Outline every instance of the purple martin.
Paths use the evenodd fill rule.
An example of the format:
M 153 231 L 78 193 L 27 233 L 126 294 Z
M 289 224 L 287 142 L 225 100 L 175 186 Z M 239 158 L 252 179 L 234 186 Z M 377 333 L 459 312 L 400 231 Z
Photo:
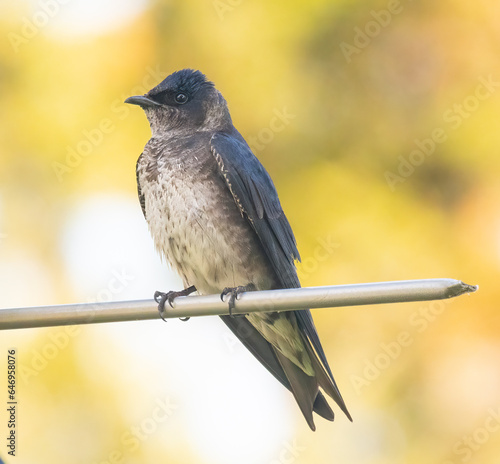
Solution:
M 214 85 L 199 71 L 185 69 L 173 73 L 143 96 L 132 96 L 125 101 L 142 107 L 150 124 L 152 134 L 137 162 L 136 171 L 139 199 L 157 250 L 182 277 L 186 290 L 161 294 L 160 314 L 166 301 L 170 303 L 177 296 L 193 293 L 229 295 L 230 308 L 239 292 L 253 290 L 264 290 L 300 287 L 294 262 L 300 259 L 294 235 L 282 208 L 274 185 L 269 175 L 233 124 L 226 101 Z M 335 401 L 348 418 L 352 420 L 333 377 L 309 310 L 296 310 L 283 312 L 254 313 L 242 316 L 220 316 L 224 322 L 250 351 L 294 396 L 310 428 L 314 431 L 313 411 L 328 420 L 334 420 L 334 414 L 319 387 Z

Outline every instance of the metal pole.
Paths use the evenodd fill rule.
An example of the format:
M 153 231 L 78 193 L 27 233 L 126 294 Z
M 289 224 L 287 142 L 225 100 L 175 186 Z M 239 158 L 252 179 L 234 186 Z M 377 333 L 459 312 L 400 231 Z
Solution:
M 320 308 L 418 301 L 452 298 L 467 293 L 475 292 L 478 287 L 466 284 L 460 281 L 451 279 L 426 279 L 418 280 L 372 283 L 248 292 L 239 295 L 232 313 L 237 314 L 293 310 L 308 308 Z M 67 325 L 154 319 L 159 318 L 157 305 L 153 299 L 147 300 L 61 305 L 5 309 L 0 309 L 0 330 Z M 173 304 L 173 308 L 166 307 L 167 318 L 191 317 L 228 314 L 228 303 L 221 301 L 220 295 L 178 297 Z

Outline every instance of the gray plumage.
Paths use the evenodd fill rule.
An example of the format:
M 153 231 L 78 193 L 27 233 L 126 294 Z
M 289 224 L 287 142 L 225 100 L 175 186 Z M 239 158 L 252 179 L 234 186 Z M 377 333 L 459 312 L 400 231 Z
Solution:
M 136 172 L 140 202 L 157 250 L 182 277 L 185 287 L 194 285 L 200 294 L 221 293 L 224 288 L 250 285 L 259 290 L 299 287 L 294 261 L 300 259 L 292 230 L 283 212 L 272 180 L 233 125 L 226 102 L 220 93 L 199 71 L 183 70 L 171 75 L 144 96 L 129 97 L 126 102 L 139 105 L 144 109 L 152 130 L 152 136 L 138 160 Z M 309 310 L 276 313 L 255 313 L 243 317 L 221 316 L 224 322 L 256 357 L 294 396 L 310 427 L 314 430 L 313 411 L 332 421 L 334 415 L 319 387 L 334 399 L 347 416 L 351 419 L 333 377 L 320 342 Z

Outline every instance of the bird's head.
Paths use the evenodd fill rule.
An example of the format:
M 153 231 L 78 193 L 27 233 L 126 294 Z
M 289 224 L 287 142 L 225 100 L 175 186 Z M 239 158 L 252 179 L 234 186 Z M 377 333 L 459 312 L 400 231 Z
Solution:
M 226 101 L 210 81 L 199 71 L 185 69 L 172 73 L 158 85 L 142 96 L 133 96 L 126 99 L 125 103 L 134 104 L 143 108 L 150 123 L 151 129 L 153 134 L 172 131 L 183 132 L 220 130 L 231 124 L 231 120 Z

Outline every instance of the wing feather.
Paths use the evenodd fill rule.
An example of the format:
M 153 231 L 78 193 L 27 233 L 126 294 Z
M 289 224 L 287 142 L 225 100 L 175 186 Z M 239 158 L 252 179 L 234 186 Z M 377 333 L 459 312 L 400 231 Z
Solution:
M 213 135 L 211 139 L 211 151 L 216 160 L 220 171 L 243 217 L 246 217 L 255 231 L 266 254 L 269 259 L 282 288 L 300 288 L 295 266 L 295 261 L 300 259 L 294 235 L 282 208 L 274 185 L 268 173 L 254 155 L 239 132 L 235 131 L 231 134 L 219 132 Z M 344 412 L 350 417 L 336 384 L 317 333 L 310 311 L 306 309 L 294 311 L 299 328 L 306 338 L 306 343 L 311 356 L 317 355 L 325 369 L 331 385 L 324 389 L 339 405 Z M 322 403 L 325 400 L 317 400 Z
M 143 195 L 142 191 L 139 178 L 139 165 L 143 154 L 141 154 L 138 159 L 136 165 L 136 174 L 137 188 L 139 200 L 143 214 L 146 219 L 145 198 L 144 193 Z

